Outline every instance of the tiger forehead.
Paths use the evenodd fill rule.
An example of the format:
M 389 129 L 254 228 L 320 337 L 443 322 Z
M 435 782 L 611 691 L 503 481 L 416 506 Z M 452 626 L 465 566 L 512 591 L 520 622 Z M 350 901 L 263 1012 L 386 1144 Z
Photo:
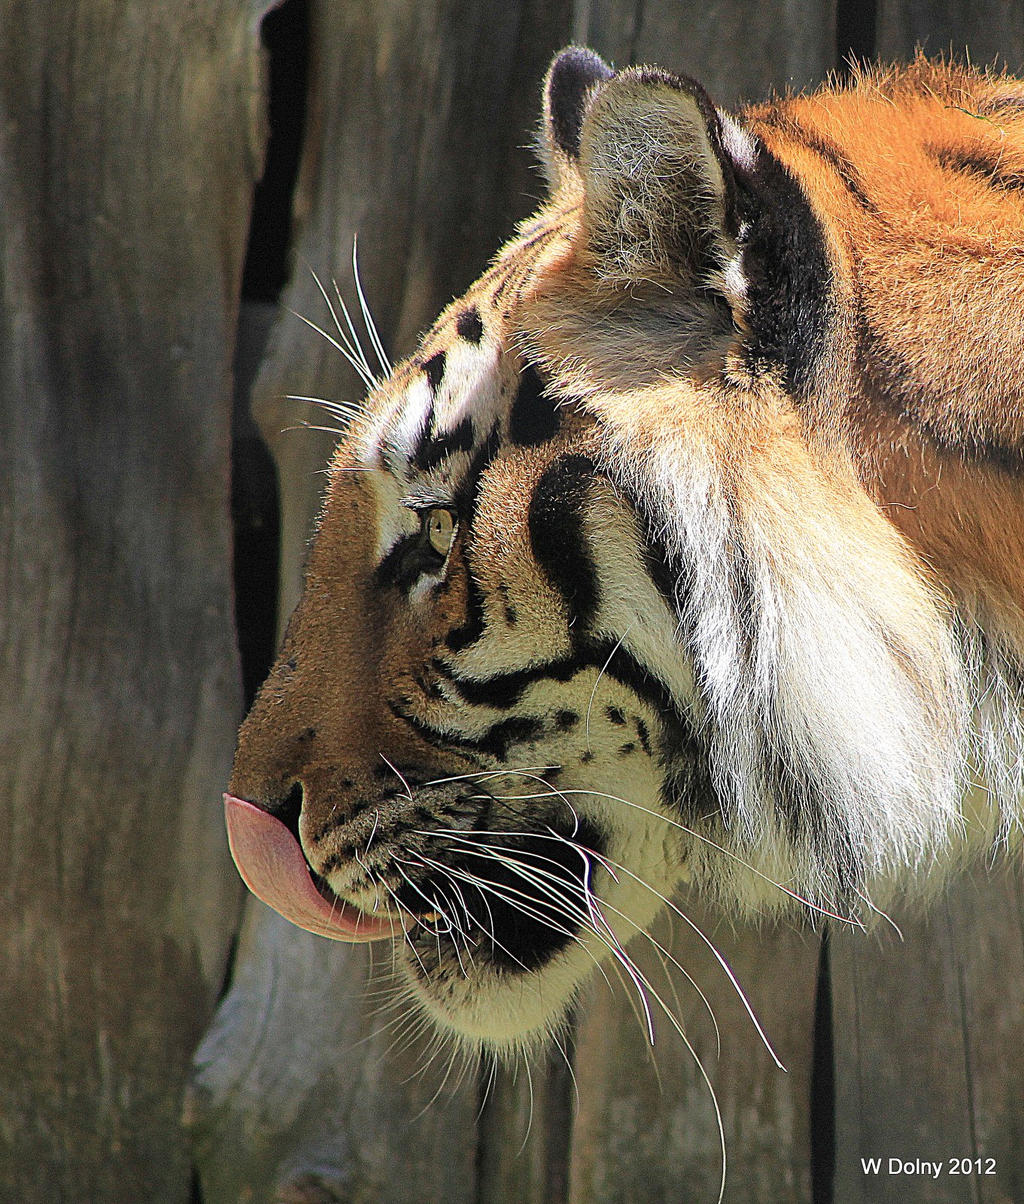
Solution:
M 460 455 L 470 456 L 512 428 L 523 429 L 514 412 L 525 391 L 533 401 L 543 392 L 530 365 L 524 360 L 517 347 L 515 315 L 545 272 L 563 258 L 571 242 L 571 222 L 564 211 L 556 210 L 527 224 L 467 293 L 449 306 L 424 338 L 417 353 L 400 365 L 368 402 L 357 438 L 357 457 L 363 464 L 406 478 L 453 466 Z

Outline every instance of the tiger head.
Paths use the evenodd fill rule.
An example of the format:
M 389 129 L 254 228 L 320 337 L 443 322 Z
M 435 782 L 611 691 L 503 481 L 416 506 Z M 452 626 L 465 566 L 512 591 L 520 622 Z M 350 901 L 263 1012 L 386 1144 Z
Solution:
M 999 581 L 974 570 L 969 590 L 945 566 L 958 558 L 939 503 L 903 522 L 898 503 L 941 456 L 954 480 L 961 469 L 955 446 L 920 432 L 943 416 L 881 408 L 866 382 L 854 292 L 872 287 L 856 250 L 867 220 L 840 168 L 822 169 L 812 119 L 786 100 L 737 120 L 718 111 L 694 82 L 646 67 L 613 73 L 597 56 L 574 47 L 556 58 L 546 81 L 543 151 L 551 195 L 473 287 L 440 317 L 415 354 L 375 388 L 338 446 L 300 600 L 274 667 L 243 727 L 226 804 L 234 858 L 255 892 L 299 925 L 345 941 L 392 939 L 410 992 L 438 1026 L 477 1046 L 528 1044 L 558 1029 L 594 963 L 620 959 L 684 881 L 735 912 L 766 912 L 785 905 L 852 916 L 948 849 L 961 824 L 965 768 L 982 745 L 968 700 L 985 672 L 994 683 L 1022 634 Z M 988 628 L 983 656 L 971 632 Z

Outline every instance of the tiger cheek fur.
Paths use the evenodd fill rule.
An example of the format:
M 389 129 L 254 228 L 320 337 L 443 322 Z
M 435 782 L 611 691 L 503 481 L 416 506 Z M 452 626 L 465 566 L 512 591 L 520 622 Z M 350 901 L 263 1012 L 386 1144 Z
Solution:
M 663 722 L 653 701 L 636 696 L 619 671 L 603 672 L 610 644 L 591 640 L 590 623 L 601 585 L 587 558 L 587 513 L 612 503 L 595 488 L 592 463 L 581 452 L 593 439 L 592 424 L 568 414 L 550 441 L 508 447 L 479 474 L 472 531 L 459 522 L 445 561 L 416 576 L 421 541 L 412 512 L 380 539 L 391 485 L 360 460 L 360 430 L 340 446 L 300 605 L 292 616 L 278 660 L 242 729 L 230 792 L 275 814 L 293 830 L 320 890 L 371 915 L 394 914 L 410 995 L 440 1024 L 472 1042 L 503 1045 L 555 1031 L 601 947 L 623 947 L 637 927 L 649 923 L 678 879 L 683 859 L 673 827 L 640 809 L 661 809 Z M 631 770 L 630 802 L 611 802 L 625 767 Z M 645 866 L 642 884 L 620 869 Z
M 1024 114 L 1020 84 L 924 63 L 815 97 L 773 102 L 734 117 L 717 110 L 697 83 L 651 68 L 612 69 L 576 47 L 556 59 L 545 86 L 545 159 L 552 195 L 467 294 L 444 312 L 415 355 L 375 388 L 339 446 L 302 596 L 275 666 L 242 730 L 227 805 L 241 872 L 270 903 L 313 930 L 348 941 L 393 936 L 409 995 L 437 1026 L 473 1046 L 529 1045 L 558 1030 L 595 961 L 617 959 L 631 973 L 627 942 L 650 925 L 682 879 L 733 913 L 761 914 L 792 906 L 866 916 L 903 890 L 923 893 L 967 852 L 1018 839 L 1024 766 L 1024 465 L 1019 180 L 1024 178 Z M 980 247 L 994 294 L 1011 312 L 995 354 L 940 297 L 921 293 L 960 254 L 955 278 L 976 289 Z M 863 140 L 866 117 L 915 163 L 917 193 L 908 201 L 882 133 Z M 962 192 L 958 209 L 941 200 L 949 186 Z

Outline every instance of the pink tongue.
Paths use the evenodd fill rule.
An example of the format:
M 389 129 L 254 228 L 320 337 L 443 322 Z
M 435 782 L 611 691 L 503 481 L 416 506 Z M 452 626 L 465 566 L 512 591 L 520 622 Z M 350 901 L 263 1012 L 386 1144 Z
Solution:
M 331 903 L 316 889 L 299 845 L 289 829 L 269 813 L 244 800 L 224 794 L 225 818 L 231 852 L 242 879 L 255 895 L 297 926 L 320 935 L 347 942 L 364 942 L 396 936 L 400 929 L 398 922 L 386 917 L 376 917 L 336 900 Z

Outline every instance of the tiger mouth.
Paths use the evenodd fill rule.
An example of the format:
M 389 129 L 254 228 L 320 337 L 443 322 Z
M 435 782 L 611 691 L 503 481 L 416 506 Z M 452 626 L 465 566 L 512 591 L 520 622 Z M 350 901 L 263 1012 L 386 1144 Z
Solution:
M 320 877 L 312 874 L 298 841 L 289 827 L 267 811 L 245 800 L 224 794 L 225 817 L 231 853 L 240 874 L 252 893 L 297 926 L 319 935 L 350 943 L 399 938 L 415 917 L 398 915 L 386 910 L 372 914 L 340 899 Z
M 393 892 L 397 908 L 370 912 L 340 898 L 322 877 L 311 870 L 292 827 L 251 802 L 224 794 L 225 815 L 231 852 L 243 880 L 255 895 L 298 927 L 328 938 L 351 943 L 403 938 L 418 945 L 449 941 L 467 953 L 477 951 L 496 967 L 512 972 L 533 970 L 574 939 L 586 922 L 593 857 L 600 860 L 603 841 L 597 830 L 577 817 L 571 839 L 550 826 L 547 833 L 494 832 L 485 870 L 479 867 L 483 850 L 461 835 L 429 862 L 431 870 L 415 879 L 405 872 L 403 885 Z

